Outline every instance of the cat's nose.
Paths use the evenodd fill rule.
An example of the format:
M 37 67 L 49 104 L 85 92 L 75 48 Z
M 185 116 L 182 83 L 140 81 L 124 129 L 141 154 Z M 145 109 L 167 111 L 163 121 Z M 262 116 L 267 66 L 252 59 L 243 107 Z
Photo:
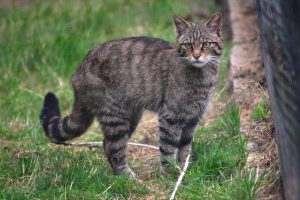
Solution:
M 197 55 L 193 55 L 193 56 L 196 60 L 199 59 L 200 55 L 201 54 L 195 54 Z
M 193 52 L 193 56 L 197 61 L 200 56 L 201 54 L 201 51 L 197 49 L 196 48 Z

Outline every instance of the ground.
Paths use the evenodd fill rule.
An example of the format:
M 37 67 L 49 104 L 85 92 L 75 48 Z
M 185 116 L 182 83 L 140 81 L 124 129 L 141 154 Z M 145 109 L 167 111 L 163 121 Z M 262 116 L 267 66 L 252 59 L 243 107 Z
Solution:
M 64 115 L 70 111 L 73 96 L 69 80 L 77 65 L 87 52 L 96 45 L 111 39 L 129 36 L 144 35 L 175 41 L 175 34 L 172 22 L 173 13 L 197 20 L 202 20 L 219 9 L 213 2 L 190 0 L 184 2 L 178 0 L 168 1 L 141 1 L 125 0 L 115 1 L 81 0 L 67 1 L 59 0 L 57 1 L 40 1 L 24 6 L 16 1 L 0 9 L 0 71 L 2 75 L 0 82 L 0 161 L 0 199 L 168 199 L 176 180 L 176 173 L 167 178 L 160 175 L 158 151 L 141 147 L 129 146 L 129 163 L 137 174 L 138 181 L 113 175 L 103 154 L 102 148 L 75 147 L 51 144 L 45 136 L 39 123 L 39 115 L 44 95 L 49 91 L 55 92 L 59 98 Z M 232 102 L 227 93 L 229 87 L 228 74 L 229 55 L 231 44 L 226 40 L 219 75 L 219 80 L 214 98 L 206 116 L 200 123 L 194 138 L 192 162 L 176 197 L 178 199 L 254 199 L 264 177 L 257 177 L 255 168 L 244 168 L 247 160 L 246 142 L 244 136 L 240 134 L 240 107 Z M 148 113 L 144 117 L 131 141 L 157 145 L 157 121 L 154 113 Z M 74 141 L 102 141 L 102 134 L 96 122 L 86 134 Z
M 245 167 L 250 168 L 255 167 L 259 176 L 265 175 L 265 181 L 262 183 L 257 196 L 258 199 L 281 199 L 281 182 L 279 170 L 278 151 L 274 126 L 271 116 L 269 99 L 261 56 L 260 49 L 260 37 L 256 13 L 255 0 L 249 0 L 243 1 L 239 0 L 229 0 L 230 14 L 230 18 L 233 36 L 232 41 L 233 45 L 230 57 L 230 79 L 232 83 L 232 96 L 235 102 L 240 106 L 241 112 L 241 133 L 246 136 L 248 155 L 247 162 Z

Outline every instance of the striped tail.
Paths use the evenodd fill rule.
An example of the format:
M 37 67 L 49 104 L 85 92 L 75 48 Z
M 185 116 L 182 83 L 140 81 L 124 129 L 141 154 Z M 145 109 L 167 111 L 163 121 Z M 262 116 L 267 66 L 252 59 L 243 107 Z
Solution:
M 40 117 L 40 121 L 45 133 L 49 137 L 52 142 L 57 143 L 61 143 L 65 141 L 79 136 L 85 132 L 90 125 L 92 121 L 92 117 L 83 113 L 76 112 L 75 105 L 71 114 L 61 119 L 59 104 L 57 97 L 53 93 L 49 92 L 45 97 L 43 107 L 41 111 Z

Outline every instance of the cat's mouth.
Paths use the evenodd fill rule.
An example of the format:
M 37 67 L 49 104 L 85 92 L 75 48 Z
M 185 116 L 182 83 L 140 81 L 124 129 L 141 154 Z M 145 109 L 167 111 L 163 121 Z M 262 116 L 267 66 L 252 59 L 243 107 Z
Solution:
M 190 63 L 195 67 L 200 68 L 206 65 L 208 63 L 205 61 L 199 60 L 195 60 Z
M 192 58 L 186 57 L 180 57 L 183 59 L 188 61 L 191 65 L 195 67 L 200 68 L 208 64 L 209 60 L 205 60 Z

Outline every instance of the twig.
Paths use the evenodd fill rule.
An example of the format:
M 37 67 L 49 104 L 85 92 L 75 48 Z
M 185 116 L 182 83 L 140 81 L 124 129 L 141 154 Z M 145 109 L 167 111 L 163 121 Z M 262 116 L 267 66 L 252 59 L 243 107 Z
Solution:
M 99 147 L 103 146 L 103 142 L 65 142 L 61 143 L 61 144 L 69 146 L 80 146 L 95 147 Z M 137 146 L 143 147 L 150 148 L 158 150 L 159 148 L 157 146 L 145 144 L 138 143 L 132 142 L 128 142 L 128 145 Z
M 138 143 L 132 142 L 128 142 L 129 145 L 136 146 L 145 147 L 154 149 L 159 150 L 159 148 L 157 146 L 145 144 Z
M 115 183 L 112 183 L 111 185 L 102 192 L 102 195 L 106 193 Z
M 173 200 L 175 197 L 177 191 L 181 183 L 186 171 L 189 164 L 190 155 L 189 153 L 186 159 L 184 167 L 177 181 L 174 189 L 170 198 L 170 200 Z
M 256 171 L 255 177 L 255 181 L 256 183 L 259 177 L 259 169 L 260 171 L 259 166 L 257 166 Z

